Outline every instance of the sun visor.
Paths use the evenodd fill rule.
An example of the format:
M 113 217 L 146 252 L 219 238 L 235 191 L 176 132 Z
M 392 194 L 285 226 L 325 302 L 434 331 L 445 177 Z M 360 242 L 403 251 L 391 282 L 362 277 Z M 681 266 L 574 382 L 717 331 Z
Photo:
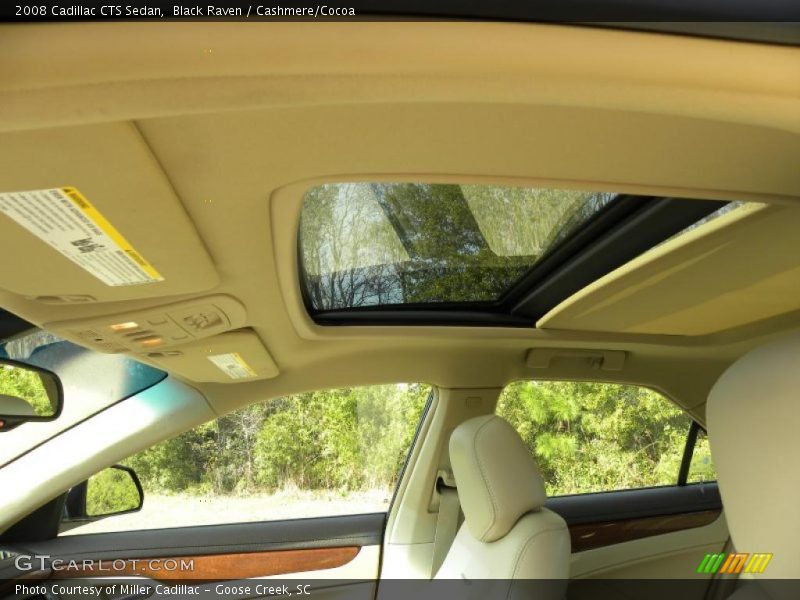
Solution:
M 117 123 L 92 126 L 0 134 L 0 252 L 4 258 L 1 285 L 4 289 L 47 303 L 118 301 L 198 292 L 212 288 L 220 282 L 216 269 L 198 234 L 158 162 L 133 124 Z

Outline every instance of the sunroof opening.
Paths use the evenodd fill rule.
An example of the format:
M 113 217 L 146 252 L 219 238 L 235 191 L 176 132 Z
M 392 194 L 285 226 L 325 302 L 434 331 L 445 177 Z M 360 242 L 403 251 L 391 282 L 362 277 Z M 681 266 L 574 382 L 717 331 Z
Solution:
M 550 250 L 614 200 L 616 194 L 500 186 L 411 183 L 339 183 L 314 187 L 305 195 L 300 226 L 300 249 L 307 298 L 314 311 L 375 306 L 495 302 Z
M 428 322 L 530 325 L 548 310 L 589 283 L 678 233 L 736 207 L 729 202 L 636 196 L 603 191 L 583 191 L 495 185 L 355 182 L 323 184 L 308 190 L 303 201 L 299 233 L 301 285 L 308 310 L 317 322 L 329 324 L 355 322 Z

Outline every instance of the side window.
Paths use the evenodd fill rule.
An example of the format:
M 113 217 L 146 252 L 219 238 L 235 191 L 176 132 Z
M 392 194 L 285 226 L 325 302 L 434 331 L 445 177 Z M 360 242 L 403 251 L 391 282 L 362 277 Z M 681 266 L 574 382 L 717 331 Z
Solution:
M 508 420 L 518 431 L 535 456 L 545 479 L 548 495 L 556 496 L 679 484 L 679 475 L 692 420 L 674 404 L 653 390 L 636 386 L 603 383 L 530 381 L 511 384 L 502 392 L 496 413 Z M 699 430 L 689 481 L 707 481 L 714 478 L 707 441 Z
M 266 521 L 386 511 L 432 388 L 418 384 L 397 384 L 320 391 L 288 396 L 249 406 L 159 444 L 122 462 L 136 471 L 144 488 L 144 505 L 140 512 L 112 517 L 70 529 L 67 534 L 75 534 L 243 522 Z
M 711 454 L 708 437 L 703 430 L 698 430 L 689 465 L 686 483 L 700 483 L 716 481 L 716 474 Z

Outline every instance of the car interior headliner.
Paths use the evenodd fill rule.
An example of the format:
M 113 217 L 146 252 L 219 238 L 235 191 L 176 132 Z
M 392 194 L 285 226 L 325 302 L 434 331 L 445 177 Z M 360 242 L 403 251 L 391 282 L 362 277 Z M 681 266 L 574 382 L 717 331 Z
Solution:
M 227 324 L 210 336 L 165 345 L 164 352 L 130 346 L 121 349 L 196 386 L 219 415 L 249 402 L 312 389 L 408 380 L 448 387 L 496 388 L 518 378 L 585 379 L 638 383 L 661 389 L 702 422 L 706 394 L 722 370 L 747 350 L 800 324 L 800 170 L 800 78 L 800 48 L 578 26 L 489 22 L 429 23 L 207 23 L 31 25 L 0 28 L 0 52 L 4 56 L 0 86 L 0 192 L 75 186 L 153 264 L 165 280 L 138 286 L 107 286 L 8 219 L 0 219 L 0 253 L 22 259 L 3 262 L 0 306 L 31 323 L 102 352 L 113 348 L 113 338 L 91 339 L 82 333 L 157 314 L 213 305 L 226 314 Z M 612 190 L 631 195 L 760 203 L 753 209 L 724 216 L 638 256 L 583 287 L 525 327 L 449 325 L 320 325 L 307 312 L 300 289 L 297 236 L 303 194 L 317 184 L 344 181 L 415 181 Z M 222 352 L 251 353 L 257 375 L 226 383 L 206 357 Z M 621 365 L 609 358 L 623 351 Z

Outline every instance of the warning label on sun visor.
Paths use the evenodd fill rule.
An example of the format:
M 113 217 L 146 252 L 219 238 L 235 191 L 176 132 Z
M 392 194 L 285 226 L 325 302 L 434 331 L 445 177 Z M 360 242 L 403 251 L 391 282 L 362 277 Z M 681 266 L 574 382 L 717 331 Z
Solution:
M 208 359 L 212 362 L 231 379 L 242 379 L 256 376 L 257 374 L 238 353 L 227 353 L 216 355 L 208 356 Z
M 108 286 L 126 286 L 153 283 L 164 279 L 155 268 L 138 253 L 106 218 L 75 188 L 65 187 L 53 189 L 5 193 L 0 193 L 0 210 L 22 226 Z

